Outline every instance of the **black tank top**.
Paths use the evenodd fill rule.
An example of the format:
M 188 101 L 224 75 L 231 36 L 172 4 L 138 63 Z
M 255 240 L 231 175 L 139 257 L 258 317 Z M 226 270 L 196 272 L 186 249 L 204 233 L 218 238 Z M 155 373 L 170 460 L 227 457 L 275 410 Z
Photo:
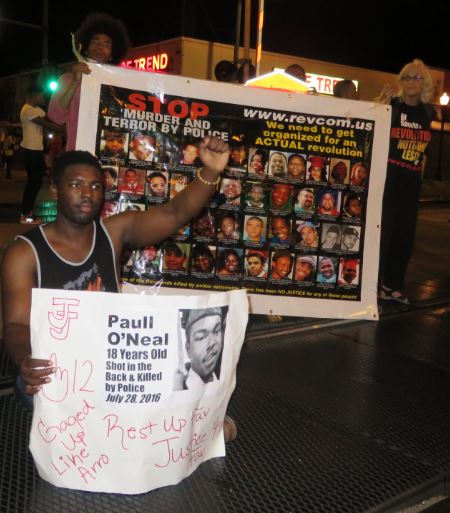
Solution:
M 75 263 L 65 260 L 52 249 L 44 235 L 43 224 L 16 238 L 21 238 L 30 243 L 36 258 L 38 288 L 47 288 L 71 290 L 88 290 L 112 292 L 119 292 L 113 247 L 109 236 L 101 221 L 94 221 L 94 235 L 91 250 L 85 259 L 79 263 Z

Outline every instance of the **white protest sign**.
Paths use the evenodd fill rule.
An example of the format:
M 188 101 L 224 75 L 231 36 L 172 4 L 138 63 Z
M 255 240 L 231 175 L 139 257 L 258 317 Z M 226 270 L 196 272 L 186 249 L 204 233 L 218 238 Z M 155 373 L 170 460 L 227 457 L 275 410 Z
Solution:
M 40 477 L 57 486 L 90 491 L 134 494 L 177 483 L 194 471 L 200 463 L 210 458 L 225 455 L 222 425 L 228 403 L 235 386 L 235 371 L 244 338 L 248 315 L 248 301 L 244 290 L 198 296 L 153 296 L 41 289 L 33 289 L 31 318 L 31 340 L 33 357 L 53 360 L 56 371 L 51 380 L 35 397 L 30 446 Z

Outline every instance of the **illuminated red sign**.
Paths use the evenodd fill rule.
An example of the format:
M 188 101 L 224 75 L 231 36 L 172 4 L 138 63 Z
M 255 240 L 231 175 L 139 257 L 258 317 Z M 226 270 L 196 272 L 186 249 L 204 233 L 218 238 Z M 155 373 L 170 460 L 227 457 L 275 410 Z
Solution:
M 131 68 L 144 71 L 163 71 L 169 69 L 170 59 L 167 53 L 161 53 L 157 54 L 148 56 L 138 57 L 128 60 L 122 62 L 121 65 L 123 67 Z

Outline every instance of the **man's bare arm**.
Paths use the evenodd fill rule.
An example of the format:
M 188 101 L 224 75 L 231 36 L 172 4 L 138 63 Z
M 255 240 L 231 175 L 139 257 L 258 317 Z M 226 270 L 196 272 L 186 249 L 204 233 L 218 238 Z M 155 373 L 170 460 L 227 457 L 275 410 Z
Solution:
M 45 360 L 31 358 L 30 329 L 31 295 L 32 288 L 36 286 L 36 267 L 35 258 L 31 248 L 26 242 L 20 240 L 13 243 L 6 251 L 2 264 L 2 298 L 4 342 L 12 360 L 19 369 L 25 384 L 27 393 L 32 394 L 37 392 L 44 383 L 48 382 L 48 375 L 52 373 L 52 362 Z
M 46 117 L 36 117 L 31 120 L 32 122 L 41 126 L 46 129 L 46 130 L 51 131 L 62 133 L 64 132 L 64 128 L 62 126 L 51 121 Z
M 61 109 L 68 110 L 78 87 L 80 85 L 83 74 L 89 74 L 92 72 L 86 62 L 78 62 L 73 65 L 71 69 L 72 75 L 72 80 L 61 87 L 61 91 L 56 94 L 58 94 L 57 99 Z
M 199 156 L 204 166 L 200 172 L 203 181 L 197 177 L 191 184 L 182 191 L 172 200 L 164 205 L 155 207 L 146 212 L 129 212 L 107 218 L 104 222 L 115 244 L 116 254 L 120 253 L 122 244 L 127 244 L 133 247 L 140 247 L 160 242 L 170 236 L 181 226 L 193 218 L 207 202 L 216 189 L 216 185 L 209 185 L 204 182 L 215 183 L 228 162 L 229 154 L 228 144 L 218 138 L 206 137 L 199 145 Z

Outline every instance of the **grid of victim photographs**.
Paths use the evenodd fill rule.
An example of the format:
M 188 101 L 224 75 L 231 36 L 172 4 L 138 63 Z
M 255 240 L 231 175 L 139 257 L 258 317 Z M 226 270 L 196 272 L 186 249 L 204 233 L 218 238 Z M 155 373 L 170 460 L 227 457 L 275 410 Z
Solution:
M 356 288 L 360 283 L 362 246 L 369 171 L 368 165 L 361 161 L 250 147 L 232 143 L 229 162 L 215 195 L 197 217 L 160 245 L 135 250 L 124 264 L 123 275 L 125 280 L 138 283 L 152 282 L 156 279 L 177 275 L 237 282 L 261 282 L 287 285 Z M 188 185 L 200 164 L 198 156 L 198 141 L 186 139 L 179 141 L 160 133 L 124 132 L 120 154 L 102 151 L 107 147 L 107 131 L 103 130 L 99 153 L 104 167 L 105 201 L 102 212 L 103 217 L 127 210 L 145 210 L 153 205 L 169 201 Z

